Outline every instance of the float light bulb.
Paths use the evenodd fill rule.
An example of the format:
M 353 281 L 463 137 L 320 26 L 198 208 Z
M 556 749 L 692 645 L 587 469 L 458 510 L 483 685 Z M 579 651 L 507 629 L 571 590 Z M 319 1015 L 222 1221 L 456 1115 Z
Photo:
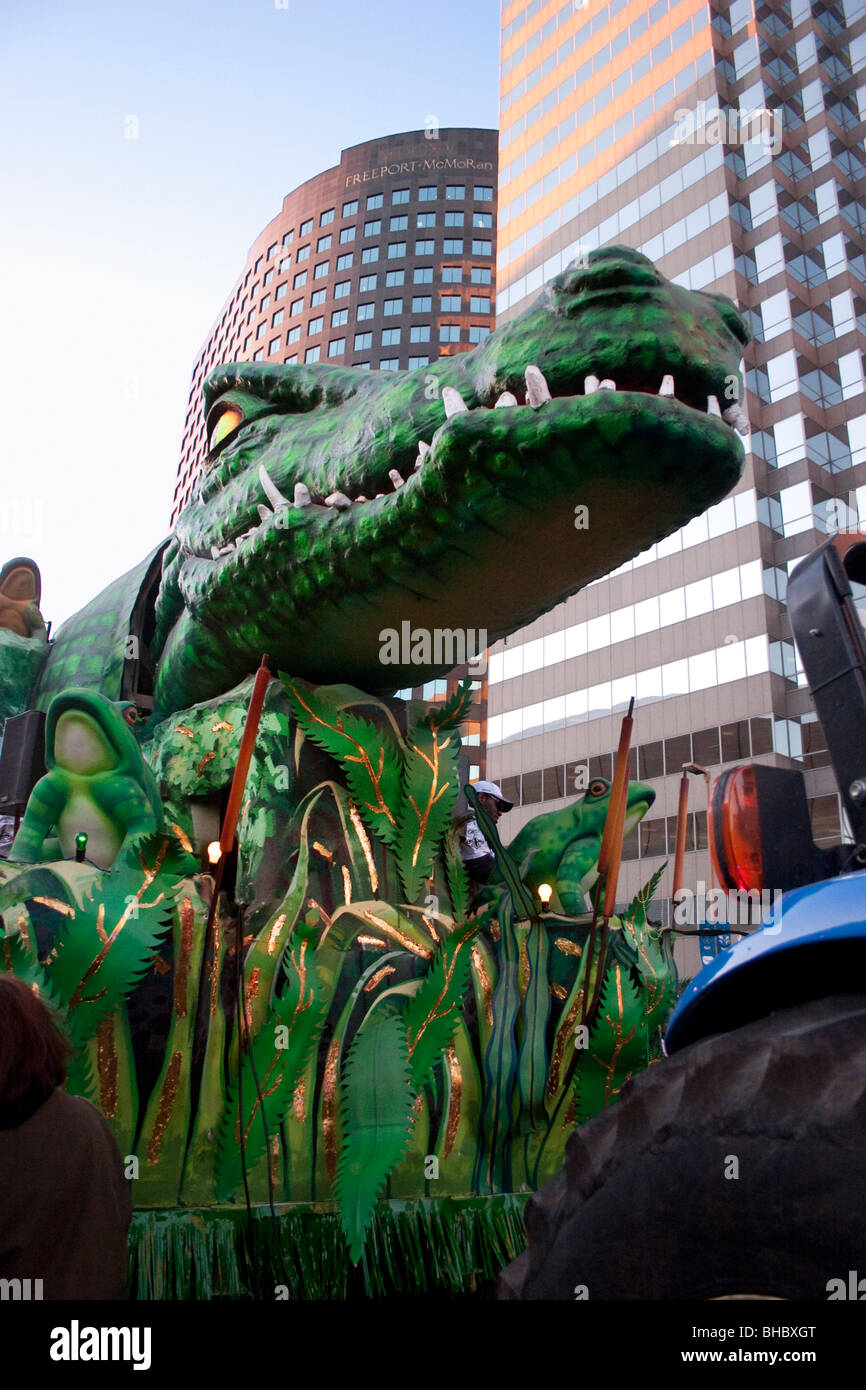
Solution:
M 218 863 L 222 854 L 219 841 L 216 840 L 209 843 L 207 849 L 207 854 L 209 862 L 214 865 Z
M 543 883 L 538 886 L 537 894 L 545 911 L 548 908 L 553 892 L 551 885 Z
M 86 833 L 82 832 L 76 835 L 75 840 L 75 858 L 76 862 L 83 862 L 84 860 L 88 837 Z

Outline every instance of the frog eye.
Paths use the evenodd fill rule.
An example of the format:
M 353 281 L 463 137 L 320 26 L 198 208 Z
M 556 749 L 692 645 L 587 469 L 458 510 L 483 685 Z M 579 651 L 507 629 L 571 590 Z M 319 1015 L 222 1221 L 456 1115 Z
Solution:
M 238 428 L 244 417 L 238 406 L 229 405 L 220 412 L 211 426 L 208 444 L 209 451 L 213 450 Z
M 600 797 L 604 795 L 608 790 L 608 785 L 603 779 L 595 779 L 589 784 L 588 791 L 591 796 Z
M 138 711 L 134 705 L 128 705 L 122 712 L 122 719 L 130 726 L 134 726 L 138 721 Z

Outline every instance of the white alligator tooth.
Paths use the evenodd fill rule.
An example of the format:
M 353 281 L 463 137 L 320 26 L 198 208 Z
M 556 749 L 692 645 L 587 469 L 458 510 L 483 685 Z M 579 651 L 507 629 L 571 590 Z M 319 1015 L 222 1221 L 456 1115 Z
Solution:
M 368 500 L 365 495 L 359 494 L 354 500 L 354 502 L 359 503 L 366 503 Z
M 423 457 L 419 454 L 414 465 L 413 471 L 417 473 L 423 468 L 424 461 Z
M 335 507 L 341 510 L 349 508 L 352 504 L 350 499 L 342 491 L 336 491 L 326 497 L 325 501 L 325 505 Z
M 588 375 L 584 381 L 584 390 L 587 395 L 596 392 L 599 388 L 599 378 L 595 375 Z
M 219 547 L 212 545 L 211 550 L 211 554 L 214 559 L 217 559 L 232 552 L 235 548 L 235 542 Z
M 611 379 L 602 379 L 599 384 L 599 389 L 604 390 L 616 391 L 616 383 Z
M 423 459 L 431 452 L 431 446 L 420 439 L 418 445 L 418 450 L 420 458 Z
M 749 423 L 746 416 L 738 404 L 734 404 L 725 410 L 722 414 L 722 418 L 740 434 L 746 436 L 749 432 Z
M 550 390 L 543 374 L 537 366 L 529 365 L 525 370 L 525 377 L 527 392 L 527 404 L 534 408 L 538 408 L 552 398 Z
M 494 408 L 516 406 L 518 402 L 516 397 L 512 392 L 505 390 L 495 402 Z
M 721 416 L 721 413 L 718 398 L 713 395 L 707 397 L 707 413 L 711 415 Z
M 286 498 L 281 494 L 279 490 L 270 478 L 263 464 L 260 463 L 258 473 L 259 479 L 268 500 L 276 510 L 280 506 L 289 506 Z
M 220 559 L 220 551 L 216 545 L 211 545 L 211 555 L 214 560 Z
M 375 500 L 380 500 L 378 499 L 384 498 L 385 494 L 380 492 L 381 493 L 376 494 L 375 496 Z
M 297 507 L 304 507 L 311 504 L 311 497 L 308 486 L 301 482 L 295 483 L 293 503 Z
M 447 419 L 458 413 L 468 411 L 468 407 L 457 390 L 451 387 L 444 387 L 442 390 L 442 398 Z
M 395 489 L 398 489 L 404 485 L 404 480 L 397 469 L 390 469 L 388 475 L 392 482 Z
M 667 374 L 663 376 L 662 382 L 657 394 L 661 396 L 673 397 L 675 394 L 674 379 L 672 374 Z
M 274 514 L 271 510 L 263 504 L 259 503 L 257 507 L 258 514 L 261 522 L 265 522 L 271 518 Z

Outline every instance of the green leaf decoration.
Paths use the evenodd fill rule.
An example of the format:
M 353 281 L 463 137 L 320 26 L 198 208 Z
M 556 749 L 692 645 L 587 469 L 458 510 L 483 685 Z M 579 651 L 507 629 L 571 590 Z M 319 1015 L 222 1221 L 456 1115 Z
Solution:
M 366 823 L 386 845 L 395 846 L 398 832 L 396 810 L 400 801 L 402 757 L 397 739 L 391 731 L 376 727 L 351 711 L 335 707 L 336 696 L 325 687 L 312 691 L 300 688 L 281 673 L 297 720 L 306 735 L 341 764 L 350 790 Z
M 441 705 L 429 710 L 424 721 L 432 729 L 440 731 L 457 728 L 468 712 L 472 699 L 472 683 L 470 677 L 466 677 L 458 686 L 455 692 Z
M 647 1025 L 643 992 L 633 981 L 630 972 L 614 957 L 606 970 L 596 1022 L 590 1031 L 587 1048 L 581 1050 L 574 1076 L 574 1110 L 576 1122 L 581 1124 L 613 1103 L 626 1080 L 647 1063 Z
M 450 834 L 445 837 L 443 849 L 446 879 L 451 899 L 452 913 L 455 923 L 462 924 L 466 918 L 469 908 L 469 877 L 458 849 L 455 836 Z
M 674 958 L 672 933 L 660 927 L 653 927 L 647 922 L 646 907 L 652 898 L 666 865 L 662 865 L 635 897 L 622 917 L 622 944 L 626 949 L 628 959 L 644 988 L 648 1031 L 652 1034 L 663 1027 L 677 999 L 678 974 Z
M 321 1031 L 325 1010 L 322 992 L 307 940 L 302 940 L 285 958 L 287 979 L 281 995 L 276 1000 L 264 1025 L 241 1054 L 241 1078 L 235 1074 L 230 1081 L 220 1136 L 216 1178 L 218 1200 L 230 1202 L 243 1177 L 243 1160 L 249 1173 L 266 1152 L 266 1134 L 273 1141 L 293 1099 L 294 1092 Z
M 341 1111 L 344 1138 L 339 1157 L 335 1187 L 352 1263 L 358 1263 L 377 1200 L 390 1173 L 402 1155 L 409 1138 L 415 1094 L 411 1085 L 404 1017 L 378 1009 L 366 1018 L 355 1037 L 346 1062 Z
M 454 735 L 444 734 L 422 721 L 408 732 L 405 759 L 403 795 L 399 815 L 399 832 L 394 845 L 402 884 L 408 901 L 413 903 L 420 894 L 423 883 L 431 875 L 433 858 L 449 824 L 451 812 L 458 795 L 457 770 L 458 738 Z
M 404 1014 L 411 1071 L 412 1085 L 419 1093 L 431 1079 L 434 1069 L 452 1040 L 459 1018 L 460 1008 L 468 983 L 471 958 L 471 940 L 477 930 L 478 922 L 472 921 L 455 930 L 444 939 L 420 987 L 408 1003 Z
M 545 922 L 537 921 L 529 924 L 524 947 L 528 976 L 523 1001 L 523 1025 L 518 1064 L 518 1096 L 519 1106 L 516 1128 L 518 1133 L 534 1132 L 546 1126 L 547 1118 L 544 1101 L 548 1077 L 548 1056 L 546 1032 L 551 1003 L 549 974 L 550 932 Z
M 484 1097 L 480 1120 L 480 1129 L 474 1189 L 483 1195 L 510 1189 L 509 1148 L 514 1091 L 518 1061 L 516 1028 L 521 1002 L 519 983 L 520 945 L 511 898 L 506 894 L 499 916 L 500 932 L 498 959 L 499 974 L 492 998 L 492 1025 L 483 1061 L 482 1077 Z
M 51 990 L 69 1011 L 70 1036 L 77 1045 L 84 1043 L 136 984 L 151 962 L 154 949 L 170 925 L 173 904 L 167 900 L 159 872 L 161 865 L 158 857 L 150 867 L 144 861 L 134 873 L 128 862 L 96 877 L 91 894 L 73 914 L 65 918 L 47 972 Z

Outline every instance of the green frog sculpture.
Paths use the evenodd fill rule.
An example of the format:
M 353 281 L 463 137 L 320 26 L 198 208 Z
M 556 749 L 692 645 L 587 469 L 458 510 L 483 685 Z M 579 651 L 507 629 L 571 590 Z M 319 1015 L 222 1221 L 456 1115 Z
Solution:
M 49 778 L 34 791 L 12 858 L 0 867 L 3 961 L 57 1003 L 80 1050 L 69 1084 L 102 1106 L 128 1159 L 136 1204 L 136 1289 L 153 1295 L 214 1292 L 209 1269 L 221 1268 L 221 1292 L 334 1297 L 359 1261 L 365 1290 L 467 1286 L 520 1248 L 522 1195 L 557 1170 L 572 1126 L 612 1102 L 629 1075 L 649 1062 L 675 990 L 670 939 L 646 919 L 653 882 L 614 921 L 597 1013 L 586 1027 L 588 907 L 610 788 L 599 780 L 572 804 L 525 827 L 475 904 L 449 828 L 458 792 L 459 731 L 470 688 L 436 707 L 391 696 L 450 667 L 432 642 L 420 665 L 384 641 L 389 630 L 505 636 L 671 532 L 729 492 L 743 469 L 738 365 L 748 331 L 729 300 L 671 286 L 642 255 L 619 246 L 557 276 L 528 310 L 473 350 L 414 372 L 379 373 L 344 367 L 228 364 L 205 382 L 209 450 L 197 493 L 168 540 L 61 627 L 34 668 L 1 658 L 11 672 L 7 710 L 48 709 Z M 218 825 L 237 758 L 255 668 L 264 650 L 277 673 L 266 694 L 223 894 L 215 903 L 201 825 Z M 259 1213 L 278 1213 L 282 1239 L 230 1225 L 248 1198 Z M 627 829 L 649 808 L 650 788 L 629 786 Z M 97 854 L 69 863 L 70 838 L 80 822 Z M 118 737 L 123 703 L 133 702 L 147 717 Z M 543 877 L 555 890 L 550 912 L 540 912 L 535 891 Z M 325 1274 L 324 1248 L 347 1251 Z M 320 1259 L 286 1257 L 317 1244 Z M 63 862 L 45 838 L 58 831 Z M 173 1258 L 194 1243 L 200 1259 Z

